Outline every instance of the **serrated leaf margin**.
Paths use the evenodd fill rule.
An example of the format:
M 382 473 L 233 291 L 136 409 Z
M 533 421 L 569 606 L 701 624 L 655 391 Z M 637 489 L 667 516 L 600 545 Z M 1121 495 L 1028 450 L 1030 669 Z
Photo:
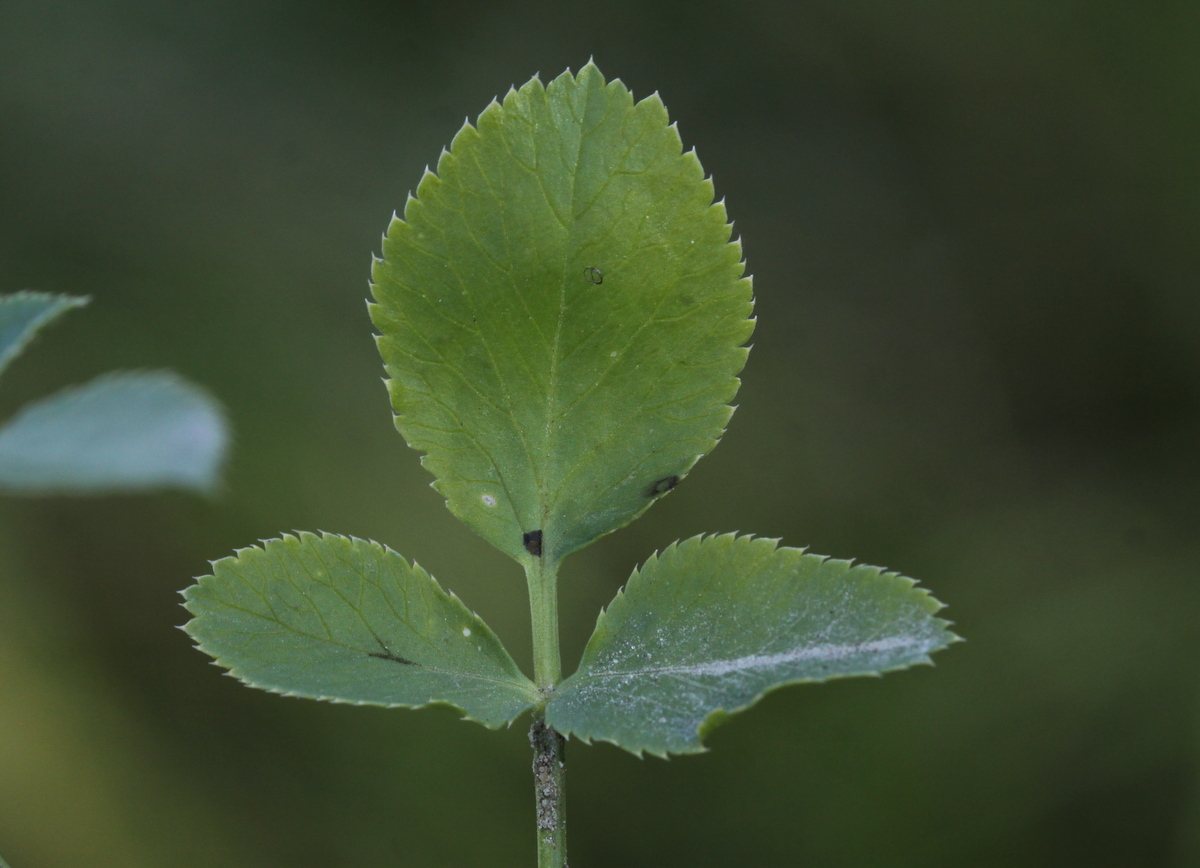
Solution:
M 681 541 L 676 541 L 650 555 L 643 564 L 635 567 L 628 580 L 600 612 L 593 633 L 584 649 L 577 672 L 584 666 L 593 643 L 599 643 L 600 631 L 612 607 L 625 598 L 630 590 L 645 580 L 645 569 L 668 554 L 687 546 L 700 546 L 704 541 L 716 539 L 743 540 L 771 545 L 772 553 L 783 552 L 796 557 L 816 557 L 823 563 L 830 562 L 845 564 L 848 570 L 854 567 L 876 571 L 871 580 L 884 580 L 901 583 L 905 590 L 917 592 L 922 607 L 931 615 L 946 607 L 916 580 L 895 571 L 867 564 L 855 564 L 852 559 L 840 559 L 808 553 L 807 548 L 781 546 L 779 538 L 757 537 L 750 533 L 728 532 L 699 534 Z M 885 674 L 907 670 L 919 665 L 935 665 L 930 655 L 964 639 L 948 629 L 954 622 L 934 616 L 933 622 L 947 637 L 945 642 L 929 650 L 921 659 L 868 673 L 842 674 L 791 679 L 768 686 L 745 703 L 729 709 L 719 707 L 710 711 L 697 727 L 697 747 L 682 750 L 658 751 L 647 747 L 632 749 L 611 738 L 600 736 L 587 737 L 574 734 L 568 727 L 558 730 L 565 736 L 574 737 L 589 745 L 597 741 L 606 742 L 640 758 L 647 754 L 666 760 L 675 754 L 680 756 L 706 753 L 711 749 L 703 742 L 711 732 L 730 718 L 747 710 L 775 691 L 799 684 L 815 684 L 856 677 L 881 677 Z M 547 699 L 546 713 L 548 721 L 554 726 L 552 707 L 554 692 Z
M 193 647 L 208 656 L 211 664 L 227 670 L 223 673 L 254 689 L 284 697 L 326 702 L 343 705 L 414 709 L 442 707 L 461 713 L 461 720 L 478 723 L 489 729 L 498 729 L 502 726 L 510 726 L 517 717 L 544 702 L 544 698 L 530 679 L 521 674 L 527 684 L 530 705 L 507 720 L 493 725 L 475 718 L 464 709 L 450 701 L 434 700 L 418 704 L 414 704 L 351 700 L 330 696 L 317 696 L 258 684 L 238 671 L 237 667 L 194 636 L 189 627 L 201 617 L 191 610 L 189 594 L 199 588 L 201 581 L 214 575 L 219 564 L 236 561 L 246 553 L 265 552 L 267 544 L 278 543 L 294 544 L 302 542 L 305 537 L 313 537 L 323 541 L 333 539 L 376 547 L 403 560 L 413 572 L 429 580 L 436 596 L 459 606 L 475 620 L 483 631 L 508 652 L 499 637 L 480 616 L 464 604 L 454 592 L 446 589 L 415 560 L 410 561 L 388 546 L 373 540 L 322 531 L 312 532 L 295 530 L 275 538 L 258 540 L 261 545 L 251 545 L 236 549 L 233 554 L 209 562 L 213 572 L 205 576 L 196 577 L 194 584 L 178 593 L 186 599 L 183 607 L 194 617 L 178 628 L 193 639 Z M 523 686 L 518 682 L 513 682 L 514 686 Z

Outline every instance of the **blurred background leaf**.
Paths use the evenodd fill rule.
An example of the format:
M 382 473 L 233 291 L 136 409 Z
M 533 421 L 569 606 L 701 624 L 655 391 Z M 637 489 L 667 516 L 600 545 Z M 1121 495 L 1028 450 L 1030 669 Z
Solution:
M 84 385 L 69 387 L 55 394 L 30 403 L 0 427 L 0 492 L 31 494 L 87 494 L 175 487 L 209 492 L 216 487 L 229 436 L 222 408 L 202 389 L 168 371 L 107 373 Z
M 567 562 L 562 588 L 565 665 L 571 669 L 601 607 L 650 551 L 699 532 L 746 531 L 904 571 L 935 592 L 967 642 L 930 669 L 780 692 L 713 734 L 711 754 L 668 762 L 635 760 L 606 745 L 570 747 L 573 861 L 581 865 L 1158 866 L 1200 861 L 1199 485 L 1200 274 L 1200 17 L 1191 3 L 841 1 L 398 2 L 7 0 L 0 17 L 0 292 L 28 286 L 95 297 L 87 314 L 67 318 L 6 370 L 0 419 L 31 400 L 116 367 L 169 367 L 209 387 L 227 406 L 239 434 L 223 499 L 211 503 L 181 495 L 0 501 L 0 852 L 16 866 L 527 866 L 533 862 L 527 746 L 521 725 L 498 734 L 453 722 L 453 716 L 287 702 L 222 679 L 181 633 L 177 591 L 232 549 L 295 527 L 372 537 L 419 561 L 485 619 L 529 669 L 527 605 L 520 570 L 456 522 L 392 427 L 364 303 L 370 259 L 392 212 L 464 120 L 514 83 L 595 60 L 641 97 L 658 89 L 737 220 L 758 297 L 759 326 L 728 437 L 657 510 Z
M 0 295 L 0 372 L 27 346 L 39 329 L 70 309 L 88 304 L 87 298 L 28 291 Z

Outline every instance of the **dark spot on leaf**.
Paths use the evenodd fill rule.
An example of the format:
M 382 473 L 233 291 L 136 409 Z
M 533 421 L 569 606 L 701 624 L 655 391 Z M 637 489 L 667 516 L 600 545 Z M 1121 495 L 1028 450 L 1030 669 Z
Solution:
M 593 266 L 584 267 L 584 276 L 590 282 L 595 285 L 600 285 L 603 281 L 603 274 L 601 270 Z
M 388 660 L 405 665 L 419 665 L 412 661 L 407 659 L 393 654 L 391 652 L 379 653 L 369 653 L 368 656 L 374 658 Z
M 671 475 L 655 482 L 651 487 L 648 493 L 647 497 L 657 497 L 671 490 L 679 483 L 680 479 L 679 475 Z
M 532 555 L 537 557 L 541 557 L 543 552 L 542 544 L 543 538 L 543 533 L 540 529 L 524 533 L 523 538 L 523 543 L 526 550 Z

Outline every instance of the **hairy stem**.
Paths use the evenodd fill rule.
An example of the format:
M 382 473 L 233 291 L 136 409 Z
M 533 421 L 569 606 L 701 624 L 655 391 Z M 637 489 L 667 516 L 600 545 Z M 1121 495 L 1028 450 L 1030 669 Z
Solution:
M 564 762 L 565 738 L 545 723 L 543 710 L 538 709 L 535 713 L 529 736 L 534 752 L 533 764 L 537 826 L 538 868 L 566 868 L 565 766 Z M 557 562 L 538 556 L 525 565 L 530 596 L 535 682 L 544 695 L 549 694 L 561 679 L 561 661 L 559 643 L 557 599 Z
M 533 563 L 525 565 L 529 589 L 533 638 L 534 679 L 539 689 L 548 693 L 561 679 L 561 664 L 559 642 L 557 598 L 557 563 L 537 558 Z
M 535 715 L 529 738 L 534 751 L 533 766 L 536 804 L 538 868 L 567 868 L 565 794 L 565 738 L 546 724 L 542 713 Z

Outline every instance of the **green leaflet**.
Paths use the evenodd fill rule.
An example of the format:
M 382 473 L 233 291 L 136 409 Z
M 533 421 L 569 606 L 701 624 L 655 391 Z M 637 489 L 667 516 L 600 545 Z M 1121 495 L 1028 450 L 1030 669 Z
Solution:
M 607 82 L 590 62 L 576 77 L 567 72 L 545 87 L 536 78 L 485 109 L 475 126 L 465 125 L 405 206 L 404 220 L 393 219 L 373 271 L 373 313 L 399 431 L 423 456 L 452 512 L 500 549 L 526 563 L 538 555 L 554 561 L 629 522 L 678 482 L 724 433 L 751 329 L 752 291 L 726 216 L 694 153 L 686 153 L 657 94 L 636 103 L 620 81 Z
M 433 703 L 449 704 L 488 727 L 499 727 L 539 701 L 540 696 L 487 625 L 418 566 L 377 543 L 335 535 L 302 533 L 241 550 L 213 564 L 213 572 L 185 591 L 186 607 L 195 617 L 184 627 L 202 650 L 246 684 L 278 693 L 359 704 L 417 707 Z
M 0 373 L 22 351 L 38 330 L 70 309 L 88 304 L 88 298 L 29 291 L 0 296 Z
M 794 548 L 777 548 L 777 541 L 730 535 L 698 537 L 673 545 L 638 569 L 600 618 L 577 671 L 557 688 L 546 710 L 547 722 L 564 734 L 610 741 L 630 751 L 658 754 L 702 752 L 705 732 L 729 715 L 749 707 L 770 690 L 791 683 L 879 673 L 930 661 L 928 655 L 957 639 L 934 614 L 942 605 L 908 578 L 873 567 L 819 557 Z
M 216 485 L 229 438 L 222 407 L 202 389 L 169 372 L 123 372 L 104 375 L 83 386 L 72 387 L 26 406 L 0 428 L 0 490 L 19 494 L 90 493 L 172 487 L 212 490 Z

